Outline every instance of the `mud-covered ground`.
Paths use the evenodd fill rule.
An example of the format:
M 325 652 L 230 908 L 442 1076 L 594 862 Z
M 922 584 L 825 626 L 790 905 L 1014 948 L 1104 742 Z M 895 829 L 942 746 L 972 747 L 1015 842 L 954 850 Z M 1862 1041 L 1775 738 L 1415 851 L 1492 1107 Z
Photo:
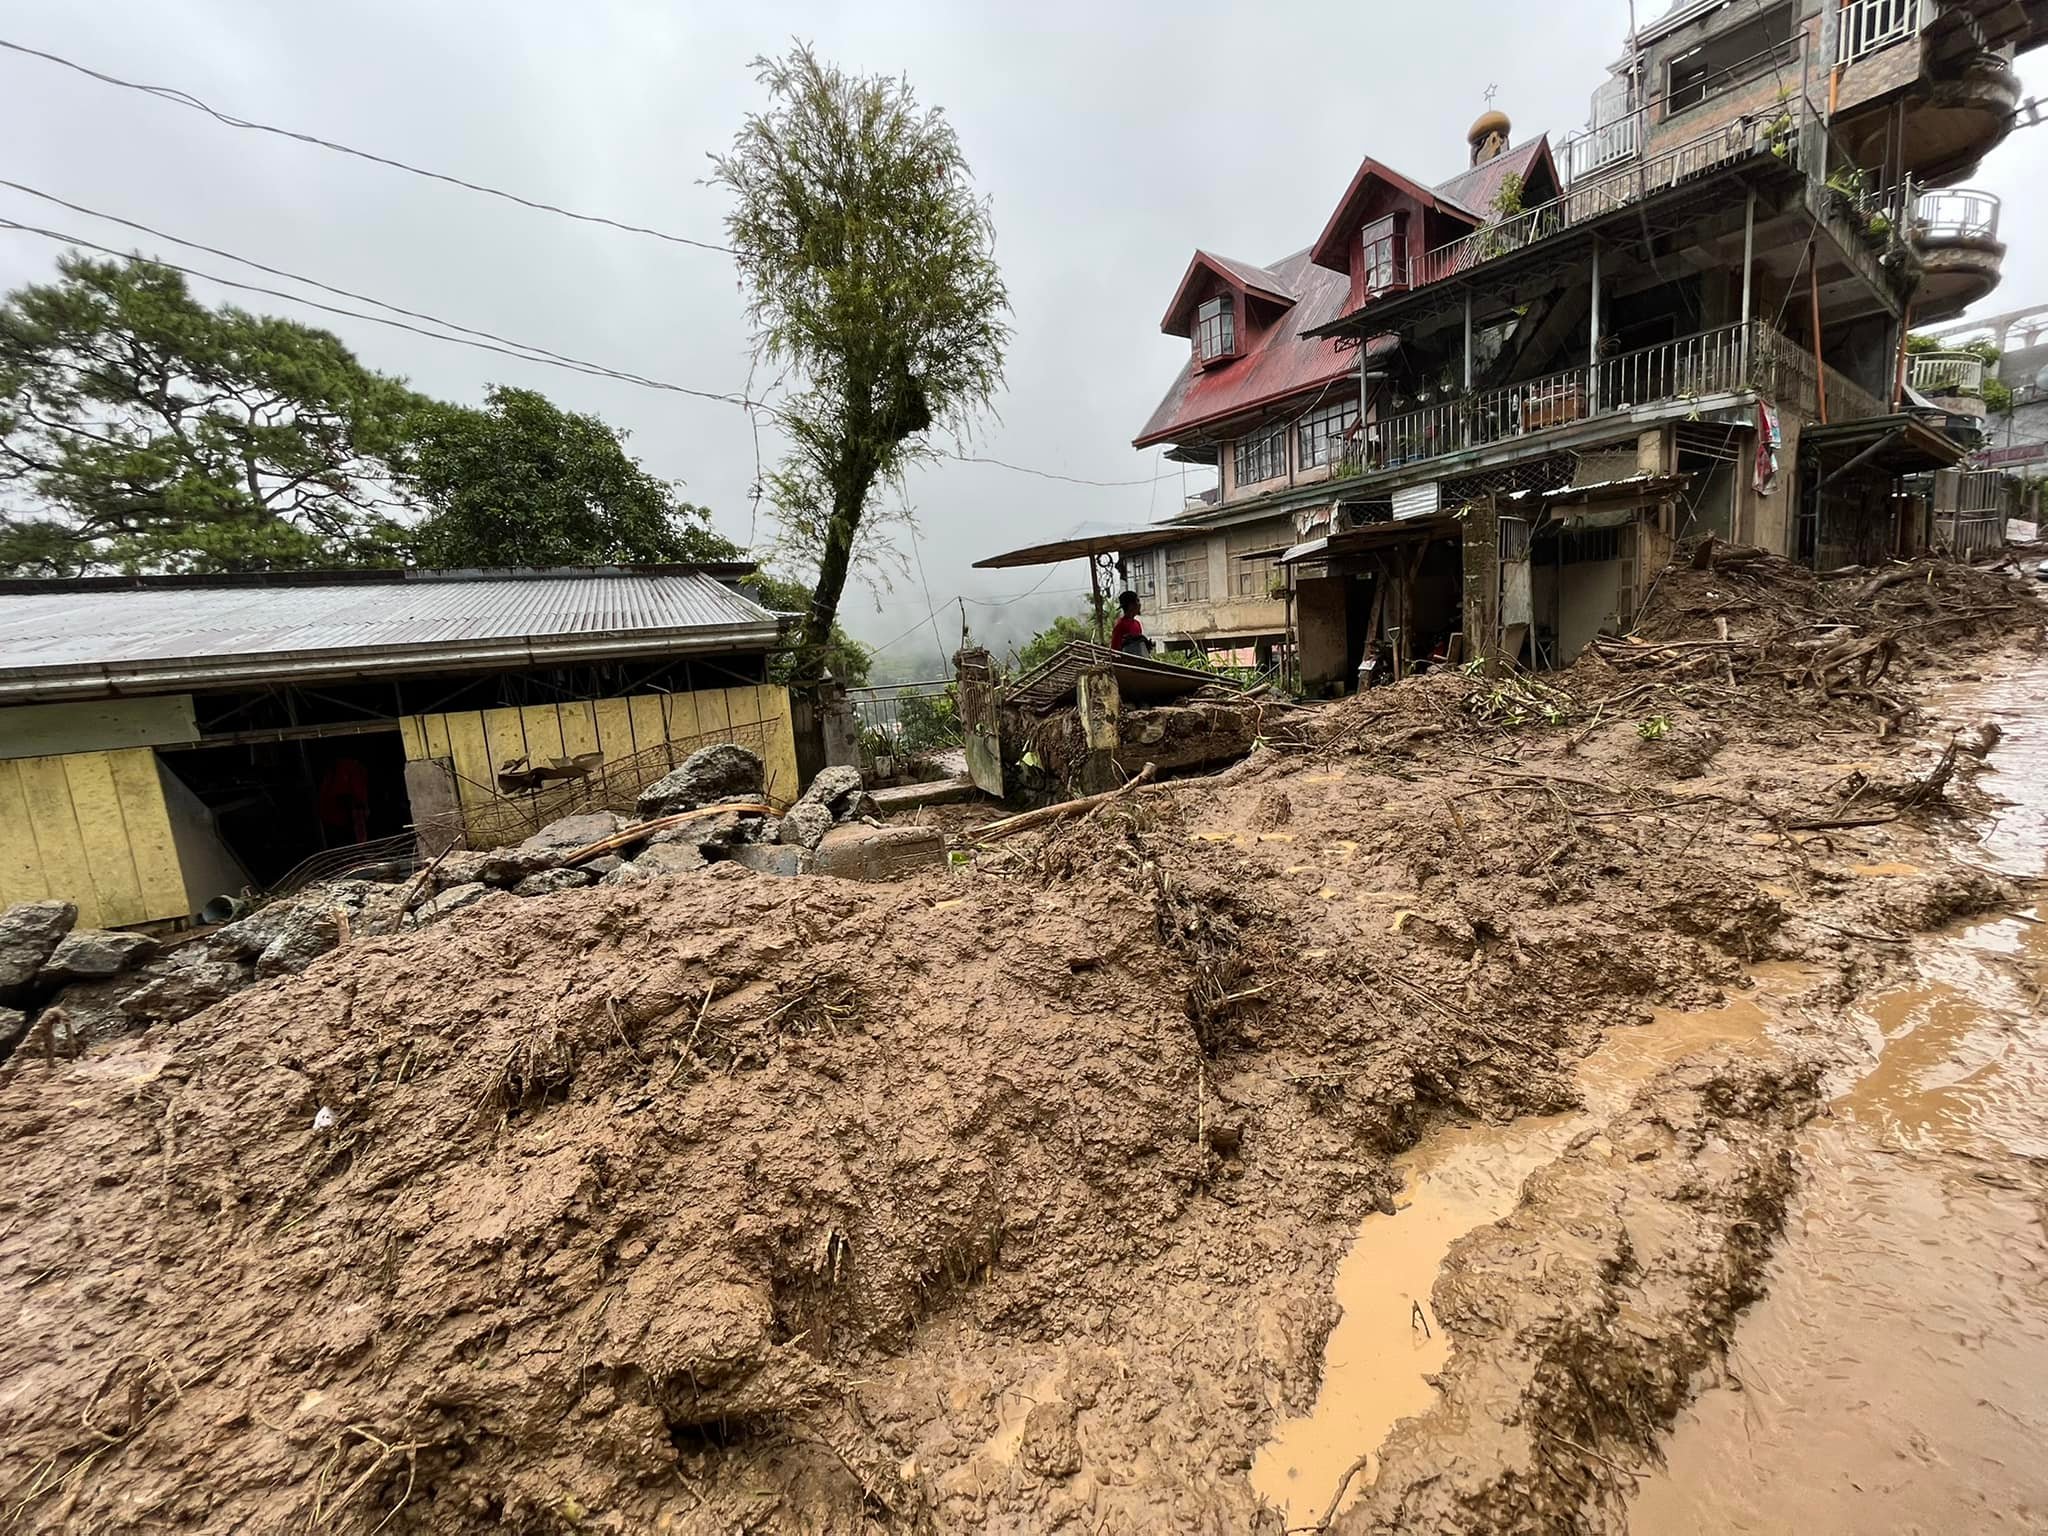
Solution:
M 1435 1125 L 1567 1108 L 1578 1057 L 1652 1008 L 1708 1005 L 1764 959 L 1818 962 L 1839 999 L 1891 974 L 1909 934 L 2018 900 L 2014 887 L 1945 851 L 1983 740 L 1917 740 L 1912 700 L 2040 628 L 2034 597 L 2007 576 L 1932 566 L 1861 595 L 1767 561 L 1667 573 L 1641 638 L 1540 683 L 1438 675 L 1316 711 L 1276 710 L 1260 753 L 1223 776 L 1140 793 L 1093 818 L 991 846 L 967 867 L 889 887 L 759 876 L 729 865 L 635 887 L 486 900 L 421 933 L 356 940 L 308 969 L 72 1063 L 15 1059 L 0 1087 L 0 1280 L 15 1324 L 0 1341 L 0 1514 L 29 1530 L 1272 1531 L 1286 1524 L 1246 1476 L 1277 1420 L 1314 1402 L 1335 1264 L 1364 1213 L 1394 1207 L 1393 1157 Z M 1455 1337 L 1442 1408 L 1401 1428 L 1346 1529 L 1577 1529 L 1615 1498 L 1610 1456 L 1573 1431 L 1512 1431 L 1518 1416 L 1641 1438 L 1670 1418 L 1754 1288 L 1788 1196 L 1791 1140 L 1814 1105 L 1812 1061 L 1774 1057 L 1682 1065 L 1536 1182 L 1513 1219 L 1462 1248 L 1437 1309 Z

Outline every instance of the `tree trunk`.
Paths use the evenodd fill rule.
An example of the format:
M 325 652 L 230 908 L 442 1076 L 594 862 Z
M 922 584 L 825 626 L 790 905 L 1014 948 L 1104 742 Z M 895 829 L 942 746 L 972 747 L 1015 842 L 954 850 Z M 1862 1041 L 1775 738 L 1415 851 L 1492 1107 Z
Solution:
M 801 633 L 799 648 L 792 671 L 792 681 L 803 684 L 819 681 L 825 669 L 825 658 L 850 567 L 851 554 L 872 477 L 863 477 L 835 494 L 811 604 Z

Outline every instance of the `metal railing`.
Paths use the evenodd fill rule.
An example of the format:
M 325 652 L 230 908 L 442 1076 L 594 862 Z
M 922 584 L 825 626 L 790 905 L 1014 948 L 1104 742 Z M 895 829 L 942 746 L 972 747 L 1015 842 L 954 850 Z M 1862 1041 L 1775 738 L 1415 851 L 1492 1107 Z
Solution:
M 1962 239 L 1995 240 L 1998 234 L 2001 206 L 2000 199 L 1991 193 L 1967 189 L 1951 189 L 1925 193 L 1916 200 L 1914 211 L 1914 233 L 1916 239 Z
M 1998 552 L 2006 543 L 2006 517 L 2002 510 L 1993 514 L 1969 513 L 1935 519 L 1936 541 L 1954 557 L 1967 561 Z
M 1650 403 L 1730 392 L 1747 387 L 1754 373 L 1741 324 L 1711 330 L 1507 386 L 1476 392 L 1383 419 L 1367 427 L 1360 443 L 1361 467 L 1370 472 L 1462 452 Z M 1752 323 L 1752 332 L 1769 330 L 1760 323 Z
M 1584 130 L 1567 138 L 1561 146 L 1557 158 L 1568 186 L 1595 171 L 1636 154 L 1642 141 L 1641 123 L 1643 114 L 1639 111 L 1633 111 L 1618 120 Z
M 1846 0 L 1839 10 L 1837 62 L 1844 65 L 1918 33 L 1923 25 L 1923 0 Z
M 870 762 L 879 755 L 912 756 L 959 746 L 964 742 L 953 680 L 941 679 L 847 689 L 847 696 L 858 724 L 862 756 Z
M 1981 398 L 1985 363 L 1973 353 L 1918 353 L 1911 358 L 1909 375 L 1912 388 L 1925 395 Z
M 1749 115 L 1726 123 L 1705 134 L 1640 160 L 1614 160 L 1615 170 L 1575 184 L 1559 198 L 1493 222 L 1411 260 L 1407 276 L 1411 288 L 1456 277 L 1485 262 L 1533 244 L 1573 226 L 1607 214 L 1725 164 L 1769 151 L 1795 166 L 1801 162 L 1801 127 L 1808 114 L 1782 110 Z

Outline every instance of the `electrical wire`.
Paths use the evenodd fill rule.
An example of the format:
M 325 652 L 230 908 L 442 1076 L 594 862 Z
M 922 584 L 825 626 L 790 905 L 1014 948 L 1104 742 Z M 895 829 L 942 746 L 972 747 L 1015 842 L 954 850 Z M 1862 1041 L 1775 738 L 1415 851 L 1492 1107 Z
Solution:
M 1 38 L 0 48 L 50 62 L 112 86 L 146 94 L 202 113 L 229 127 L 263 132 L 514 203 L 525 208 L 721 254 L 733 255 L 731 247 L 597 215 L 582 213 L 497 188 L 306 133 L 233 116 L 180 89 L 131 81 L 100 71 L 53 53 Z
M 658 390 L 755 409 L 773 410 L 762 402 L 746 400 L 743 396 L 695 389 L 528 348 L 518 343 L 505 345 L 429 329 L 387 316 L 343 308 L 291 293 L 220 276 L 173 262 L 157 260 L 156 264 L 222 287 L 264 295 L 343 317 L 362 320 L 438 340 L 594 376 L 608 378 Z M 126 260 L 131 254 L 78 236 L 0 217 L 0 229 L 12 229 Z

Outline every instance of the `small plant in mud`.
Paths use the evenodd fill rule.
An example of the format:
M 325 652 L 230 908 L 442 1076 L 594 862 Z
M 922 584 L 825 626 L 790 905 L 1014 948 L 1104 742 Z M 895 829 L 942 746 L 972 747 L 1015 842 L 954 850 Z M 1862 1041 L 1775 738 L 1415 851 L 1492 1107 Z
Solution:
M 1514 729 L 1535 723 L 1553 726 L 1561 725 L 1568 719 L 1575 700 L 1562 690 L 1531 677 L 1512 674 L 1493 681 L 1467 701 L 1468 711 L 1483 724 Z M 1466 670 L 1469 676 L 1476 663 L 1467 663 Z
M 1668 716 L 1661 714 L 1654 714 L 1639 722 L 1637 728 L 1639 738 L 1645 742 L 1653 742 L 1665 739 L 1671 731 L 1672 723 Z

